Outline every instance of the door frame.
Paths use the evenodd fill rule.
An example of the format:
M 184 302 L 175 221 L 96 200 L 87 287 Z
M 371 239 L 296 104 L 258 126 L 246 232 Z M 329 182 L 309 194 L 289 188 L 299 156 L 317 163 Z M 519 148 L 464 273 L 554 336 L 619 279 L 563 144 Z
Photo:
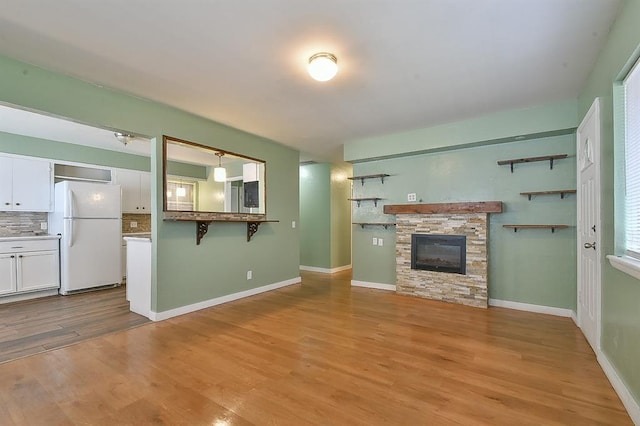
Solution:
M 585 115 L 577 129 L 576 134 L 576 172 L 577 176 L 576 181 L 577 185 L 576 198 L 576 211 L 577 215 L 576 219 L 577 229 L 576 235 L 577 245 L 577 287 L 576 302 L 577 310 L 576 314 L 578 327 L 582 328 L 582 312 L 580 304 L 580 293 L 582 289 L 582 281 L 581 272 L 582 268 L 580 251 L 585 249 L 583 246 L 586 241 L 581 240 L 580 230 L 581 225 L 580 220 L 581 216 L 581 179 L 580 148 L 581 148 L 580 137 L 585 124 L 591 117 L 595 115 L 595 140 L 593 146 L 593 152 L 594 166 L 596 167 L 595 176 L 595 193 L 597 197 L 597 204 L 594 218 L 596 229 L 595 235 L 596 243 L 596 281 L 595 286 L 596 314 L 595 312 L 596 327 L 595 346 L 594 351 L 598 354 L 601 348 L 601 314 L 602 292 L 602 277 L 601 272 L 602 268 L 601 223 L 601 146 L 601 133 L 600 98 L 596 97 L 588 111 Z

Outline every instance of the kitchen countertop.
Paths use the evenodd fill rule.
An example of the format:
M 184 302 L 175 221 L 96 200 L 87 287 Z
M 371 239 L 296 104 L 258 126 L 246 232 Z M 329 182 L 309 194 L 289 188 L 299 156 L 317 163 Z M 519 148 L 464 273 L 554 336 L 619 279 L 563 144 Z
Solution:
M 60 235 L 43 234 L 30 232 L 30 233 L 17 234 L 13 234 L 5 233 L 0 232 L 0 241 L 10 241 L 33 240 L 40 240 L 61 239 Z
M 137 236 L 146 237 L 150 237 L 151 232 L 131 232 L 129 233 L 123 233 L 122 236 L 125 237 L 139 237 Z
M 150 235 L 146 236 L 140 235 L 136 235 L 138 236 L 125 236 L 123 237 L 124 241 L 129 242 L 151 242 L 151 237 Z

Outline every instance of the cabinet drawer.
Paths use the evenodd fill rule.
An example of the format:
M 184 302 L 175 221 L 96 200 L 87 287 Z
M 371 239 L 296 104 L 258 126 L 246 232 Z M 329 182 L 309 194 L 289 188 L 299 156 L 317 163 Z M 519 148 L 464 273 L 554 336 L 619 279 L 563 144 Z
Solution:
M 6 241 L 0 241 L 0 253 L 15 253 L 31 251 L 37 251 L 58 250 L 58 239 L 49 239 L 47 240 L 28 240 Z

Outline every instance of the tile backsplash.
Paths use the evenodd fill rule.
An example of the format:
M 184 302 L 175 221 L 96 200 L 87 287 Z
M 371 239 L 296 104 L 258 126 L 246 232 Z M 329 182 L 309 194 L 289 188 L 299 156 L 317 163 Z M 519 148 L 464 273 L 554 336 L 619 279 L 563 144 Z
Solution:
M 131 214 L 123 213 L 122 218 L 122 233 L 151 232 L 151 214 Z M 136 223 L 138 227 L 132 227 L 132 222 Z
M 41 223 L 47 223 L 49 214 L 40 212 L 0 212 L 0 235 L 5 236 L 13 236 L 27 233 L 46 232 L 41 230 Z

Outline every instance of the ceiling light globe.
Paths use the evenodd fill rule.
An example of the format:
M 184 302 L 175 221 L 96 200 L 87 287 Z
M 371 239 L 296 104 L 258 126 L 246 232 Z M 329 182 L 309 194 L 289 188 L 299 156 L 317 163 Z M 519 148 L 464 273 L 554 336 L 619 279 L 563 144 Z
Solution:
M 214 181 L 217 182 L 225 182 L 226 180 L 226 169 L 222 167 L 215 167 L 214 170 Z
M 330 80 L 335 77 L 338 71 L 337 59 L 333 54 L 322 52 L 311 56 L 309 60 L 308 71 L 311 77 L 316 80 L 322 82 Z

